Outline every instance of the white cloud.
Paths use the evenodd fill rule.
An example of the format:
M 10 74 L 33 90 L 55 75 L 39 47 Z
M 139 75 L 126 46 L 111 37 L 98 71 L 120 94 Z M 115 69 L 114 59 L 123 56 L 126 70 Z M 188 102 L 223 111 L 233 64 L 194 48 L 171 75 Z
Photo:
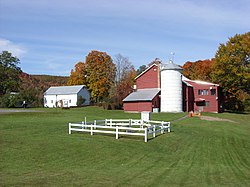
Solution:
M 14 43 L 8 40 L 1 38 L 0 39 L 0 51 L 8 51 L 12 53 L 13 55 L 18 57 L 18 58 L 27 52 L 25 48 L 22 46 Z

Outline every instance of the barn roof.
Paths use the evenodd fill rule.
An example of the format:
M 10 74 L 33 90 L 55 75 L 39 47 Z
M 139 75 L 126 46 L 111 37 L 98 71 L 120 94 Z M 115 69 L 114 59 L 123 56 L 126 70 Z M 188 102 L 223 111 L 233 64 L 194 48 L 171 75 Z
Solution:
M 84 87 L 86 86 L 84 85 L 78 85 L 74 86 L 63 86 L 51 87 L 43 94 L 46 95 L 63 95 L 76 94 Z
M 133 92 L 129 95 L 123 100 L 124 102 L 135 101 L 149 101 L 153 100 L 153 99 L 160 91 L 160 89 L 158 88 L 153 88 L 149 89 L 138 89 L 137 91 Z
M 185 82 L 186 82 L 192 85 L 192 86 L 196 85 L 200 85 L 215 86 L 219 86 L 219 84 L 217 84 L 209 82 L 197 80 L 185 80 Z

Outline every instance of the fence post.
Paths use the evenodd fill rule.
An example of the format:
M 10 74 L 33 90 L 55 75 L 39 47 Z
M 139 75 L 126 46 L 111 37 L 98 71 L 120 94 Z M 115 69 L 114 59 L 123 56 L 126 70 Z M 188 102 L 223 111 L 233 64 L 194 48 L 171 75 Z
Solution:
M 84 129 L 85 125 L 84 127 L 84 122 L 82 120 L 82 129 Z
M 147 141 L 148 137 L 147 139 L 148 131 L 147 133 L 148 130 L 146 126 L 145 131 L 145 142 L 147 142 Z
M 156 136 L 155 129 L 156 131 L 155 125 L 153 125 L 153 135 L 154 139 Z
M 105 119 L 105 124 L 107 127 L 107 119 Z
M 164 122 L 162 120 L 161 125 L 161 134 L 165 133 L 164 132 Z
M 94 129 L 96 129 L 96 120 L 94 120 Z
M 91 135 L 93 135 L 93 124 L 91 124 Z
M 170 121 L 168 124 L 168 132 L 170 132 Z
M 69 123 L 69 134 L 71 134 L 71 123 Z
M 116 139 L 119 139 L 119 130 L 117 125 L 116 128 Z

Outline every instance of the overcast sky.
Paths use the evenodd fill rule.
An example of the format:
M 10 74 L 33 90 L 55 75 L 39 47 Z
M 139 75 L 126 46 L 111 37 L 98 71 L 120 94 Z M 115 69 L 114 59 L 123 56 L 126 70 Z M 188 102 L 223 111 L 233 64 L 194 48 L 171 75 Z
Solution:
M 129 58 L 136 69 L 141 65 L 146 65 L 156 58 L 160 58 L 165 63 L 169 61 L 171 51 L 175 53 L 173 61 L 177 64 L 182 65 L 187 61 L 193 61 L 213 58 L 220 43 L 225 43 L 228 39 L 236 34 L 242 34 L 250 31 L 250 0 L 149 0 L 0 0 L 0 50 L 7 50 L 11 52 L 20 59 L 20 66 L 23 71 L 32 74 L 69 75 L 71 70 L 77 62 L 84 61 L 88 53 L 92 50 L 97 50 L 106 52 L 114 59 L 116 54 L 120 54 Z

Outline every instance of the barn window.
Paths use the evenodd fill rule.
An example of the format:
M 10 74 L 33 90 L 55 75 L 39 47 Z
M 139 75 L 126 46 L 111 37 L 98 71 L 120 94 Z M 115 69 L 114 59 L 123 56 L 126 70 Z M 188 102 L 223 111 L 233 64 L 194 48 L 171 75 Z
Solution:
M 53 100 L 51 100 L 51 103 L 53 103 Z
M 211 89 L 211 95 L 216 95 L 216 89 Z
M 198 95 L 208 95 L 209 92 L 208 89 L 199 89 L 198 91 Z
M 71 100 L 69 100 L 69 103 L 71 103 Z

